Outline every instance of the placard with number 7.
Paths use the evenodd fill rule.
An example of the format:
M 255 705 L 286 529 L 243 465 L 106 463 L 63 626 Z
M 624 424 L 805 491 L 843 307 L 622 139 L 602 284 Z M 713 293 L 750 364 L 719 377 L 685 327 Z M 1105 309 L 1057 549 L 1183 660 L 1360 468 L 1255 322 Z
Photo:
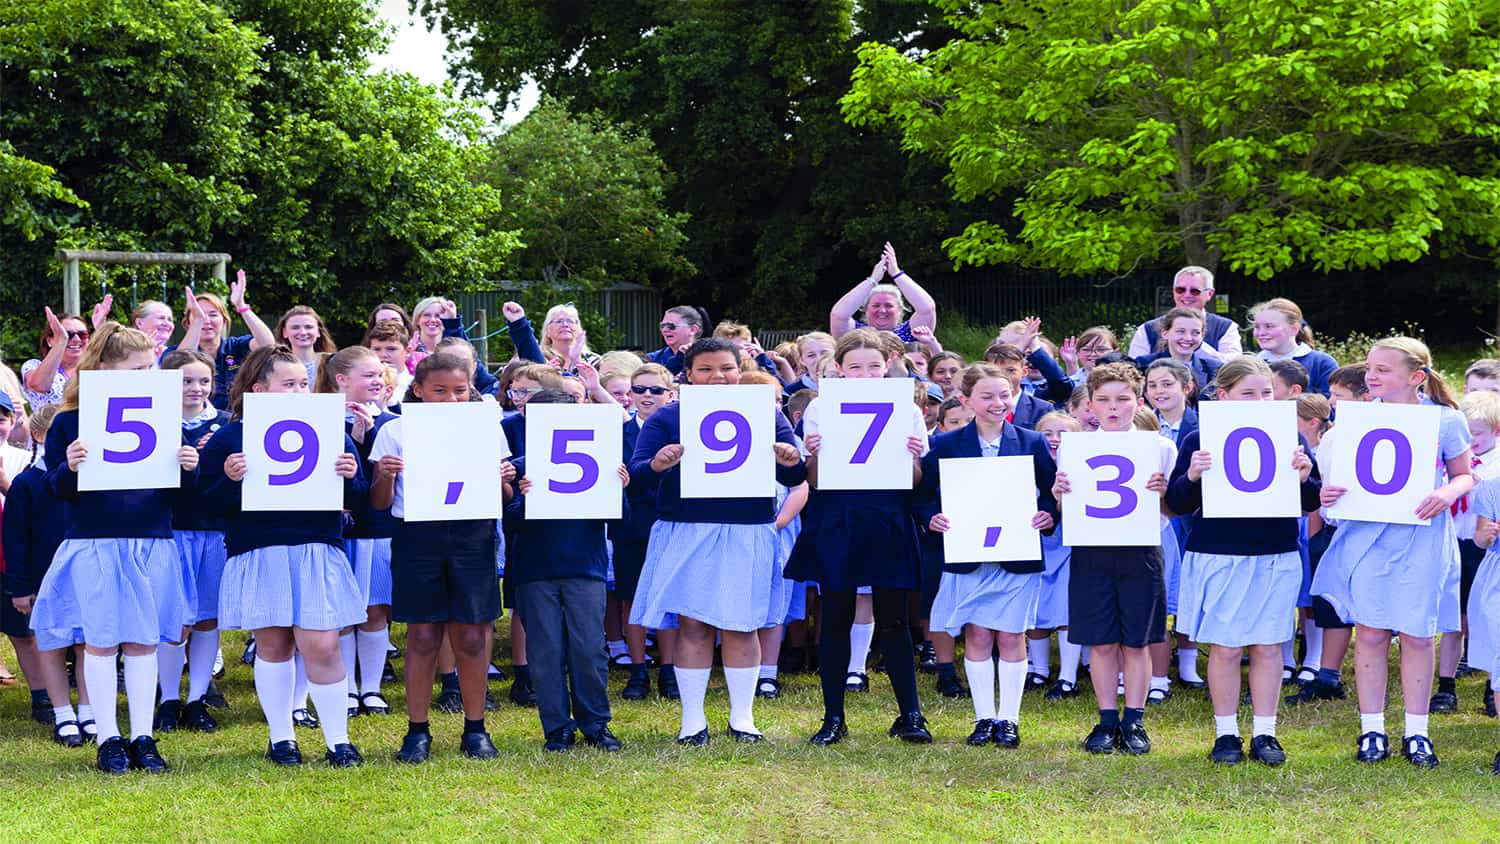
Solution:
M 1148 546 L 1161 544 L 1161 499 L 1158 493 L 1145 489 L 1151 475 L 1161 471 L 1160 434 L 1148 431 L 1124 432 L 1064 432 L 1057 454 L 1059 472 L 1067 474 L 1071 491 L 1060 497 L 1065 544 L 1072 546 Z
M 913 382 L 907 378 L 892 379 L 825 378 L 820 381 L 817 420 L 821 443 L 817 457 L 817 487 L 826 490 L 910 490 L 913 482 L 913 456 L 906 441 L 913 433 Z
M 775 458 L 774 453 L 776 400 L 772 385 L 752 384 L 748 385 L 687 385 L 681 389 L 680 440 L 684 452 L 680 463 L 681 494 L 683 498 L 770 498 L 775 496 Z
M 178 453 L 181 446 L 182 370 L 91 370 L 79 372 L 79 437 L 88 447 L 88 458 L 78 467 L 78 489 L 84 491 L 174 488 L 181 487 L 181 470 Z
M 246 471 L 241 488 L 242 508 L 247 511 L 321 511 L 344 509 L 344 479 L 336 475 L 335 462 L 344 449 L 345 429 L 344 397 L 340 394 L 270 393 L 245 393 L 243 409 Z
M 618 405 L 528 404 L 525 416 L 527 457 L 525 467 L 531 490 L 526 495 L 525 519 L 620 519 L 622 510 L 620 468 L 623 448 L 623 420 Z

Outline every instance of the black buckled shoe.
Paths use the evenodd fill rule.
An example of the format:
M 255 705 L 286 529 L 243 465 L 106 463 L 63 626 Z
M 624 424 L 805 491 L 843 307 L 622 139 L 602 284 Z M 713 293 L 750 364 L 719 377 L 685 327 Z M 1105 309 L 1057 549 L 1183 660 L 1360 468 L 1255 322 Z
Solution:
M 848 733 L 847 725 L 844 716 L 825 717 L 820 729 L 809 738 L 809 743 L 816 746 L 825 747 L 838 743 L 846 737 Z
M 1430 738 L 1424 735 L 1404 736 L 1402 751 L 1404 757 L 1415 767 L 1427 769 L 1434 768 L 1439 765 L 1439 761 Z
M 390 714 L 390 706 L 379 691 L 374 691 L 358 695 L 360 714 L 382 716 Z
M 781 687 L 777 678 L 760 678 L 757 682 L 755 696 L 762 699 L 774 700 L 779 698 L 781 693 Z
M 32 701 L 31 710 L 31 716 L 33 720 L 43 724 L 52 724 L 54 721 L 53 705 L 47 695 L 44 691 L 40 696 Z
M 1085 738 L 1082 746 L 1088 753 L 1100 755 L 1113 754 L 1115 747 L 1116 727 L 1100 723 L 1095 725 Z
M 977 747 L 993 743 L 995 730 L 997 723 L 994 719 L 981 719 L 976 722 L 973 730 L 966 740 L 966 745 Z
M 994 744 L 1003 748 L 1012 749 L 1019 747 L 1020 741 L 1018 723 L 1006 720 L 1001 720 L 996 723 L 993 740 Z
M 1049 701 L 1058 701 L 1078 696 L 1079 692 L 1076 683 L 1072 683 L 1064 680 L 1058 680 L 1053 686 L 1046 691 L 1044 695 L 1044 700 Z
M 536 705 L 536 696 L 530 680 L 523 680 L 519 677 L 513 680 L 508 695 L 510 701 L 518 706 L 531 707 Z M 461 701 L 457 711 L 462 711 Z
M 1220 735 L 1216 739 L 1209 756 L 1210 761 L 1216 764 L 1233 765 L 1240 763 L 1244 757 L 1242 739 L 1237 735 Z
M 429 733 L 422 733 L 408 732 L 403 739 L 400 750 L 394 755 L 397 762 L 407 764 L 423 764 L 430 758 L 431 744 L 431 737 Z
M 1269 735 L 1259 735 L 1252 737 L 1249 756 L 1251 760 L 1273 767 L 1286 763 L 1287 755 L 1275 736 Z
M 676 701 L 680 699 L 680 695 L 675 675 L 675 668 L 670 665 L 662 665 L 658 671 L 658 695 L 665 700 Z
M 897 718 L 889 730 L 888 735 L 909 743 L 929 744 L 934 740 L 928 728 L 926 720 L 921 712 L 904 713 Z
M 1116 742 L 1120 751 L 1128 755 L 1144 755 L 1149 753 L 1151 748 L 1149 737 L 1144 726 L 1143 722 L 1138 721 L 1128 724 L 1122 723 L 1117 731 Z
M 649 668 L 643 664 L 634 667 L 621 693 L 622 699 L 632 701 L 643 701 L 649 696 L 651 685 Z
M 1315 678 L 1310 682 L 1301 686 L 1297 692 L 1284 698 L 1286 704 L 1294 706 L 1328 700 L 1344 700 L 1347 696 L 1346 686 L 1341 682 L 1329 683 Z
M 857 693 L 869 692 L 869 688 L 868 675 L 861 672 L 849 672 L 846 674 L 845 685 L 846 692 Z
M 325 752 L 325 760 L 330 766 L 338 768 L 350 768 L 357 767 L 363 764 L 365 760 L 354 745 L 348 742 L 338 744 L 331 750 Z
M 161 701 L 157 708 L 153 720 L 153 728 L 155 732 L 169 733 L 174 731 L 178 728 L 182 713 L 182 705 L 179 700 Z
M 1044 674 L 1033 672 L 1029 672 L 1026 676 L 1023 688 L 1023 692 L 1041 691 L 1046 689 L 1048 684 L 1048 677 Z
M 229 709 L 230 705 L 222 693 L 215 684 L 211 681 L 202 699 L 207 706 L 218 709 Z
M 115 736 L 100 743 L 97 751 L 96 766 L 98 770 L 105 773 L 119 775 L 127 773 L 133 767 L 126 741 L 123 737 Z
M 936 682 L 936 690 L 941 696 L 952 699 L 960 698 L 968 696 L 969 692 L 955 676 L 946 676 L 940 674 Z
M 1363 763 L 1376 763 L 1386 760 L 1389 756 L 1388 738 L 1385 733 L 1371 731 L 1363 734 L 1358 738 L 1357 743 L 1356 761 Z
M 287 767 L 295 767 L 303 764 L 303 759 L 298 743 L 294 740 L 284 740 L 268 744 L 268 749 L 265 755 L 267 760 L 277 765 Z
M 53 742 L 68 748 L 74 748 L 81 747 L 85 742 L 77 720 L 69 720 L 53 725 Z M 71 730 L 66 733 L 62 732 L 70 726 Z
M 442 712 L 453 714 L 464 712 L 460 690 L 456 688 L 443 688 L 439 693 L 434 702 L 434 706 Z
M 1459 702 L 1456 693 L 1452 692 L 1438 691 L 1430 697 L 1429 712 L 1436 714 L 1440 713 L 1445 714 L 1457 712 Z
M 205 701 L 200 699 L 187 704 L 182 711 L 181 725 L 189 730 L 200 732 L 211 733 L 217 731 L 219 726 L 217 722 L 209 713 Z
M 485 707 L 486 711 L 496 711 L 500 709 L 500 703 L 491 690 L 486 689 L 485 696 Z
M 499 755 L 498 751 L 487 732 L 464 732 L 461 737 L 461 751 L 464 756 L 473 759 L 485 760 L 495 758 Z
M 680 736 L 677 740 L 677 744 L 682 746 L 697 747 L 702 747 L 707 746 L 710 742 L 710 735 L 709 731 L 706 727 L 693 735 L 685 736 Z
M 931 641 L 924 641 L 917 647 L 917 670 L 922 673 L 935 673 L 937 669 L 935 647 Z
M 591 747 L 609 753 L 618 752 L 623 749 L 623 744 L 606 726 L 591 735 L 585 733 L 584 742 Z
M 154 774 L 166 773 L 169 769 L 167 764 L 159 752 L 153 737 L 149 736 L 138 736 L 130 741 L 128 746 L 131 768 Z
M 761 733 L 757 732 L 752 732 L 739 730 L 731 724 L 727 726 L 728 733 L 732 740 L 738 743 L 745 744 L 752 744 L 759 743 L 765 740 L 765 736 Z
M 310 710 L 304 708 L 294 709 L 292 716 L 294 725 L 301 728 L 310 729 L 316 729 L 320 727 L 320 722 Z

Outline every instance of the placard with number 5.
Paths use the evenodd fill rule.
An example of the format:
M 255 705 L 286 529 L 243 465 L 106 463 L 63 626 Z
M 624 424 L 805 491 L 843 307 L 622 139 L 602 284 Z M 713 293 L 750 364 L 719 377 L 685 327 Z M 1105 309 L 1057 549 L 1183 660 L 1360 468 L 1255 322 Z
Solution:
M 176 488 L 181 486 L 181 468 L 177 454 L 183 444 L 181 430 L 182 370 L 91 370 L 79 372 L 79 437 L 88 447 L 88 457 L 78 468 L 78 487 L 80 491 Z
M 622 510 L 622 488 L 618 470 L 622 462 L 623 422 L 618 405 L 528 404 L 525 417 L 527 450 L 526 473 L 531 485 L 526 498 L 525 519 L 620 519 Z
M 687 385 L 681 389 L 680 442 L 684 450 L 680 465 L 681 494 L 683 498 L 769 498 L 775 496 L 775 457 L 774 453 L 776 400 L 772 385 L 753 384 L 749 385 Z
M 444 521 L 499 518 L 502 509 L 501 460 L 511 455 L 500 427 L 500 410 L 498 404 L 486 402 L 405 403 L 402 408 L 403 504 L 405 521 Z
M 345 427 L 345 400 L 341 394 L 253 393 L 244 394 L 244 451 L 247 469 L 241 487 L 242 508 L 247 511 L 318 511 L 343 510 L 344 479 L 336 475 L 335 462 L 344 449 Z
M 912 489 L 914 457 L 907 447 L 907 438 L 913 434 L 913 387 L 910 379 L 887 379 L 825 378 L 820 381 L 817 422 L 821 443 L 817 457 L 817 487 L 826 490 Z
M 1323 483 L 1349 490 L 1328 511 L 1331 518 L 1397 524 L 1428 524 L 1414 515 L 1421 501 L 1436 487 L 1440 414 L 1438 406 L 1341 402 L 1337 414 L 1337 423 L 1326 446 L 1329 471 Z
M 1151 475 L 1160 471 L 1160 434 L 1148 431 L 1125 432 L 1064 432 L 1058 451 L 1058 469 L 1067 475 L 1071 491 L 1060 497 L 1065 544 L 1072 546 L 1148 546 L 1161 544 L 1160 495 L 1145 488 Z
M 997 562 L 1041 559 L 1040 533 L 1030 525 L 1038 509 L 1033 456 L 1025 455 L 969 458 L 947 458 L 939 461 L 942 512 L 949 520 L 949 529 L 943 533 L 944 559 L 949 563 Z

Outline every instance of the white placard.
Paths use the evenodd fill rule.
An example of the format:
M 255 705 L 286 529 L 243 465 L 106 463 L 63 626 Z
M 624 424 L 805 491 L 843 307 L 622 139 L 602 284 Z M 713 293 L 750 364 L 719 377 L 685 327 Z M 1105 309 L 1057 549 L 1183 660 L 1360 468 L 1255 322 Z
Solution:
M 442 521 L 499 518 L 502 506 L 500 474 L 501 461 L 508 454 L 500 424 L 500 407 L 492 402 L 451 402 L 433 403 L 408 402 L 402 405 L 403 505 L 405 521 Z
M 1213 401 L 1201 403 L 1198 409 L 1200 448 L 1213 454 L 1213 466 L 1202 475 L 1202 513 L 1207 518 L 1297 517 L 1301 515 L 1300 482 L 1292 463 L 1298 443 L 1296 407 L 1293 401 Z
M 944 558 L 949 563 L 997 562 L 1041 559 L 1040 532 L 1031 527 L 1031 520 L 1038 511 L 1033 456 L 1026 455 L 970 458 L 947 458 L 939 461 L 942 512 L 950 522 L 949 530 L 943 534 Z
M 623 450 L 623 423 L 619 406 L 612 404 L 528 404 L 525 413 L 527 456 L 525 468 L 531 487 L 525 502 L 525 519 L 620 519 L 622 510 L 622 487 L 618 472 Z
M 1441 412 L 1438 406 L 1340 402 L 1335 429 L 1329 433 L 1328 473 L 1323 484 L 1347 488 L 1348 492 L 1327 512 L 1335 519 L 1400 524 L 1428 524 L 1428 520 L 1416 518 L 1415 511 L 1423 499 L 1433 491 L 1439 457 L 1439 429 Z
M 241 489 L 242 508 L 247 511 L 336 511 L 344 509 L 344 479 L 336 475 L 335 464 L 345 445 L 345 399 L 340 394 L 274 393 L 247 393 L 243 396 L 243 449 L 246 460 L 246 472 Z
M 88 457 L 78 467 L 78 490 L 89 491 L 180 488 L 181 468 L 177 454 L 182 445 L 182 371 L 173 370 L 92 370 L 79 372 L 79 438 L 88 445 Z
M 1065 544 L 1072 546 L 1155 546 L 1161 544 L 1161 524 L 1160 495 L 1145 488 L 1150 476 L 1161 469 L 1160 434 L 1148 431 L 1125 432 L 1064 432 L 1057 454 L 1059 471 L 1067 475 L 1071 491 L 1061 497 Z
M 776 400 L 773 386 L 764 384 L 742 385 L 686 385 L 681 388 L 680 440 L 685 452 L 679 465 L 682 498 L 771 498 L 775 496 L 775 424 Z
M 820 381 L 817 422 L 822 441 L 817 456 L 817 487 L 826 490 L 910 490 L 913 482 L 913 456 L 907 447 L 907 438 L 912 434 L 913 388 L 911 379 L 889 379 L 825 378 Z

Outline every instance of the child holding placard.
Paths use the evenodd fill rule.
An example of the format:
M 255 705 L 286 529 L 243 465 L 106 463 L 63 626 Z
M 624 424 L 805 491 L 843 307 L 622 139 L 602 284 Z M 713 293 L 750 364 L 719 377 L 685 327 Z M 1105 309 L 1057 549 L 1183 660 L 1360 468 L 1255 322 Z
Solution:
M 1099 708 L 1099 721 L 1084 741 L 1085 750 L 1099 755 L 1117 750 L 1134 755 L 1149 753 L 1150 743 L 1143 721 L 1151 675 L 1150 644 L 1166 641 L 1166 602 L 1162 546 L 1158 544 L 1146 546 L 1074 546 L 1072 552 L 1069 597 L 1070 640 L 1090 648 L 1090 674 Z M 1143 382 L 1139 370 L 1128 362 L 1097 365 L 1088 378 L 1089 409 L 1098 418 L 1101 432 L 1129 432 Z M 1137 471 L 1151 470 L 1146 489 L 1160 496 L 1166 492 L 1168 476 L 1176 460 L 1176 447 L 1165 438 L 1158 438 L 1158 461 Z M 1067 475 L 1059 470 L 1053 488 L 1054 496 L 1066 495 L 1072 490 Z M 1124 673 L 1125 701 L 1123 717 L 1117 709 L 1117 678 Z
M 1019 746 L 1019 713 L 1028 673 L 1026 632 L 1035 626 L 1042 585 L 1043 559 L 974 563 L 946 563 L 932 613 L 932 625 L 954 636 L 964 635 L 966 672 L 976 716 L 976 726 L 966 742 L 971 746 L 995 745 L 1012 748 Z M 1050 533 L 1057 519 L 1057 505 L 1050 492 L 1057 472 L 1044 434 L 1020 429 L 1006 421 L 1014 401 L 1006 373 L 989 364 L 975 364 L 965 369 L 960 382 L 960 397 L 974 414 L 974 422 L 959 431 L 938 436 L 923 459 L 920 511 L 934 532 L 943 533 L 952 527 L 947 515 L 940 511 L 939 461 L 946 458 L 1016 456 L 1031 456 L 1037 504 L 1028 517 L 1030 528 Z M 980 489 L 954 489 L 941 494 L 960 496 L 980 494 Z M 998 667 L 990 656 L 998 649 Z
M 392 543 L 392 618 L 407 623 L 407 647 L 404 667 L 409 728 L 396 760 L 417 765 L 429 759 L 431 744 L 428 714 L 439 649 L 445 634 L 456 656 L 465 721 L 460 744 L 464 756 L 482 760 L 499 755 L 485 728 L 484 719 L 493 622 L 502 612 L 496 578 L 496 520 L 481 518 L 437 522 L 407 521 L 404 494 L 403 427 L 407 421 L 404 417 L 383 425 L 367 458 L 376 465 L 369 503 L 403 521 Z M 469 364 L 461 358 L 441 352 L 427 356 L 417 365 L 407 402 L 436 403 L 469 401 L 472 387 Z M 515 468 L 505 461 L 495 469 L 503 500 L 509 500 Z M 502 447 L 502 458 L 511 453 Z
M 824 725 L 809 739 L 821 747 L 839 742 L 847 733 L 843 706 L 852 649 L 849 636 L 855 622 L 856 592 L 859 587 L 871 587 L 873 633 L 878 640 L 901 713 L 888 734 L 913 742 L 932 741 L 918 702 L 915 665 L 908 626 L 910 596 L 920 585 L 920 552 L 910 490 L 835 491 L 818 488 L 819 453 L 823 444 L 822 425 L 838 411 L 821 396 L 809 406 L 803 418 L 811 495 L 808 510 L 813 516 L 787 570 L 788 578 L 819 583 L 822 612 L 819 666 L 825 709 Z M 885 377 L 888 360 L 883 339 L 869 329 L 855 329 L 841 336 L 834 354 L 841 378 L 872 379 Z M 914 483 L 921 479 L 920 457 L 927 451 L 926 425 L 921 410 L 910 402 L 892 408 L 891 423 L 905 438 Z
M 1440 643 L 1438 687 L 1432 698 L 1430 710 L 1434 712 L 1455 712 L 1458 707 L 1456 684 L 1469 631 L 1468 609 L 1484 551 L 1475 542 L 1477 520 L 1475 503 L 1483 487 L 1492 483 L 1500 473 L 1500 452 L 1495 449 L 1497 433 L 1500 429 L 1500 395 L 1484 390 L 1468 392 L 1460 401 L 1459 409 L 1467 421 L 1471 437 L 1472 462 L 1476 491 L 1466 496 L 1450 510 L 1456 521 L 1461 569 L 1460 604 L 1463 609 L 1463 635 L 1445 634 Z M 1494 711 L 1493 697 L 1487 693 L 1484 706 L 1489 713 Z
M 1053 630 L 1057 632 L 1059 660 L 1057 680 L 1044 694 L 1045 700 L 1056 701 L 1077 696 L 1077 675 L 1083 648 L 1069 639 L 1068 620 L 1069 583 L 1071 574 L 1071 548 L 1063 543 L 1061 530 L 1054 530 L 1049 534 L 1043 534 L 1041 541 L 1044 560 L 1044 569 L 1035 625 L 1029 633 L 1028 650 L 1033 671 L 1045 677 L 1044 659 L 1050 656 L 1050 637 Z M 1079 421 L 1065 412 L 1055 411 L 1038 420 L 1037 431 L 1045 437 L 1051 457 L 1054 463 L 1063 432 L 1082 432 Z
M 1287 758 L 1274 733 L 1280 685 L 1281 644 L 1295 632 L 1296 605 L 1302 574 L 1297 518 L 1205 518 L 1202 512 L 1202 473 L 1226 462 L 1223 456 L 1201 449 L 1197 431 L 1186 436 L 1166 493 L 1167 506 L 1190 519 L 1177 616 L 1178 629 L 1192 640 L 1210 643 L 1209 679 L 1217 736 L 1209 759 L 1218 764 L 1238 764 L 1244 755 L 1235 715 L 1240 702 L 1240 660 L 1245 647 L 1250 649 L 1250 686 L 1254 709 L 1250 758 L 1271 766 L 1282 764 Z M 1272 371 L 1262 359 L 1241 355 L 1226 362 L 1218 371 L 1219 398 L 1230 401 L 1272 401 Z M 1316 511 L 1320 486 L 1304 444 L 1299 444 L 1290 463 L 1299 475 L 1302 511 Z
M 722 655 L 730 703 L 730 736 L 740 742 L 756 742 L 764 738 L 753 722 L 754 693 L 760 666 L 758 631 L 769 614 L 770 594 L 756 587 L 779 577 L 779 544 L 774 524 L 775 498 L 683 498 L 681 489 L 683 453 L 680 403 L 658 409 L 642 427 L 630 465 L 631 485 L 656 485 L 659 517 L 652 530 L 630 623 L 659 629 L 675 613 L 679 622 L 676 672 L 683 707 L 678 743 L 693 746 L 705 746 L 710 739 L 703 705 L 712 664 L 716 632 L 722 635 Z M 739 350 L 727 340 L 709 338 L 695 341 L 684 354 L 684 373 L 690 385 L 731 385 L 740 383 Z M 807 473 L 788 422 L 773 405 L 764 411 L 774 417 L 776 481 L 787 487 L 803 482 Z
M 301 658 L 327 747 L 326 760 L 333 767 L 354 767 L 364 760 L 348 736 L 346 704 L 347 682 L 338 646 L 339 631 L 364 620 L 365 607 L 344 549 L 342 511 L 246 511 L 241 504 L 242 483 L 248 471 L 244 439 L 244 398 L 247 393 L 308 393 L 308 375 L 304 363 L 283 346 L 258 348 L 243 363 L 231 390 L 231 421 L 212 436 L 205 448 L 203 493 L 226 517 L 224 540 L 228 557 L 220 591 L 220 620 L 226 628 L 252 630 L 256 641 L 254 676 L 256 691 L 269 728 L 267 758 L 277 765 L 296 766 L 303 762 L 293 729 L 296 669 L 294 655 Z M 360 470 L 357 447 L 347 436 L 333 467 L 343 482 L 343 504 L 350 511 L 362 505 L 368 486 Z
M 1428 733 L 1428 712 L 1434 667 L 1433 637 L 1441 620 L 1446 629 L 1459 627 L 1458 613 L 1441 618 L 1440 606 L 1458 608 L 1459 564 L 1455 529 L 1448 509 L 1473 487 L 1469 430 L 1441 376 L 1435 371 L 1426 345 L 1412 338 L 1394 337 L 1376 342 L 1367 355 L 1365 380 L 1372 400 L 1392 404 L 1427 404 L 1439 406 L 1439 461 L 1432 492 L 1421 501 L 1414 515 L 1429 522 L 1416 525 L 1344 520 L 1332 540 L 1313 579 L 1312 592 L 1323 597 L 1347 621 L 1355 622 L 1355 662 L 1361 725 L 1356 760 L 1374 763 L 1390 756 L 1383 715 L 1392 631 L 1401 637 L 1401 677 L 1406 714 L 1401 752 L 1415 767 L 1434 768 L 1439 761 Z M 1328 438 L 1350 435 L 1340 426 L 1329 432 L 1319 459 L 1324 478 L 1355 479 L 1356 466 L 1329 467 Z M 1335 505 L 1348 489 L 1325 483 L 1320 497 L 1325 508 Z
M 215 732 L 218 725 L 208 712 L 204 697 L 208 694 L 219 649 L 218 614 L 220 584 L 226 560 L 222 518 L 200 498 L 182 496 L 173 510 L 173 535 L 179 553 L 188 594 L 196 597 L 196 614 L 190 643 L 162 644 L 157 652 L 161 694 L 154 725 L 160 732 L 171 732 L 180 723 L 188 729 L 204 732 Z M 214 388 L 214 361 L 200 351 L 179 349 L 162 356 L 160 367 L 183 371 L 182 435 L 184 445 L 200 448 L 229 421 L 229 414 L 211 405 Z M 189 675 L 187 706 L 183 707 L 179 699 L 181 676 L 186 663 Z
M 135 768 L 156 774 L 168 770 L 151 734 L 157 682 L 156 647 L 163 642 L 179 642 L 196 614 L 185 588 L 180 558 L 172 539 L 172 508 L 180 496 L 195 489 L 199 452 L 186 444 L 176 451 L 182 471 L 181 488 L 82 492 L 78 488 L 78 468 L 90 459 L 101 459 L 79 435 L 79 377 L 68 381 L 60 410 L 47 434 L 45 455 L 50 491 L 70 503 L 65 537 L 37 591 L 31 621 L 40 651 L 69 647 L 81 637 L 85 645 L 83 672 L 95 709 L 99 742 L 97 765 L 102 772 L 119 774 Z M 155 366 L 155 341 L 140 331 L 107 321 L 92 337 L 79 363 L 79 370 L 149 370 Z M 131 738 L 128 744 L 120 735 L 116 719 L 117 692 L 116 653 L 124 650 L 124 670 Z

